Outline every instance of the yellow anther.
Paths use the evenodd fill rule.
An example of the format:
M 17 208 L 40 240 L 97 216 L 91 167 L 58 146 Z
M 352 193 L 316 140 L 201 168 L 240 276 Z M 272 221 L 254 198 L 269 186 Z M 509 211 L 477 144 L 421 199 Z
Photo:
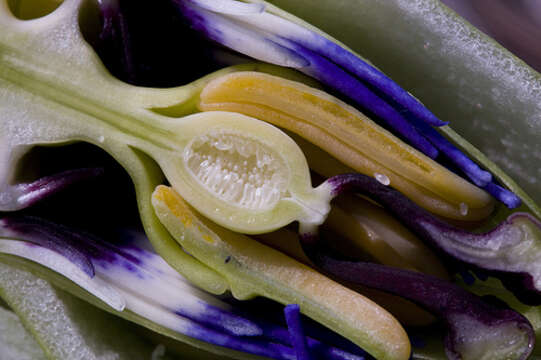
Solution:
M 232 232 L 213 223 L 202 217 L 198 217 L 172 188 L 160 186 L 154 192 L 152 201 L 156 215 L 172 235 L 183 247 L 189 253 L 224 276 L 228 281 L 232 292 L 237 298 L 244 299 L 258 295 L 267 297 L 284 304 L 295 303 L 300 304 L 302 312 L 319 322 L 361 346 L 378 359 L 395 360 L 407 360 L 411 351 L 408 336 L 398 321 L 384 309 L 369 299 L 341 285 L 303 264 L 244 235 Z M 196 226 L 185 228 L 178 219 L 178 215 L 191 218 Z M 204 239 L 209 235 L 215 240 L 210 244 Z M 228 258 L 235 261 L 223 261 Z
M 209 83 L 203 90 L 200 96 L 199 109 L 203 111 L 219 110 L 237 112 L 258 118 L 298 134 L 324 150 L 344 164 L 359 172 L 372 176 L 376 174 L 385 174 L 391 185 L 427 209 L 444 216 L 466 220 L 477 220 L 488 215 L 493 206 L 493 200 L 486 192 L 466 181 L 403 142 L 352 107 L 322 91 L 297 82 L 258 72 L 237 72 L 220 77 Z M 460 204 L 466 204 L 470 210 L 466 214 L 460 211 Z M 435 201 L 426 200 L 427 196 L 432 197 Z

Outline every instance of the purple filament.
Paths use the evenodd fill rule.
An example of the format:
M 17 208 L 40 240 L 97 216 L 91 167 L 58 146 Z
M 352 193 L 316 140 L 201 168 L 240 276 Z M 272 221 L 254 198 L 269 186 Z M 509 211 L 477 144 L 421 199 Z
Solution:
M 97 177 L 103 174 L 103 168 L 83 168 L 79 169 L 69 170 L 56 174 L 44 177 L 30 183 L 23 183 L 15 185 L 17 191 L 23 194 L 18 197 L 18 202 L 24 206 L 22 207 L 28 207 L 55 194 L 76 183 L 89 179 Z
M 288 329 L 290 336 L 292 346 L 295 351 L 297 360 L 309 360 L 311 359 L 301 319 L 300 313 L 300 309 L 299 305 L 295 304 L 291 304 L 284 307 L 284 313 Z
M 514 214 L 491 231 L 482 234 L 472 233 L 449 224 L 437 218 L 394 189 L 383 185 L 373 178 L 360 174 L 346 174 L 336 176 L 326 181 L 332 186 L 332 195 L 336 196 L 342 193 L 352 191 L 369 197 L 387 209 L 392 215 L 421 239 L 447 259 L 472 270 L 482 270 L 492 276 L 496 277 L 523 302 L 529 304 L 541 304 L 541 290 L 536 288 L 533 278 L 535 274 L 523 270 L 512 269 L 506 270 L 505 261 L 498 263 L 501 259 L 497 256 L 485 257 L 491 250 L 490 239 L 500 236 L 511 230 L 513 226 L 513 220 L 520 217 L 526 219 L 531 225 L 541 229 L 541 223 L 528 214 L 522 213 Z M 504 241 L 509 242 L 509 246 L 513 246 L 514 238 L 503 236 Z M 477 265 L 477 261 L 482 262 L 483 266 Z M 452 246 L 458 243 L 462 246 Z M 478 255 L 479 251 L 485 255 Z M 471 252 L 466 251 L 471 247 Z M 501 247 L 506 245 L 501 243 Z

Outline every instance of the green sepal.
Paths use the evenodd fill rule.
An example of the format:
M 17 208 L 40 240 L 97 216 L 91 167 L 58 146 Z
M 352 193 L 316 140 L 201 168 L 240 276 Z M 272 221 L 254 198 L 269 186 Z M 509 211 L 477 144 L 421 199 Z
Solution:
M 5 360 L 45 360 L 46 358 L 41 348 L 32 336 L 26 330 L 15 313 L 7 309 L 0 307 L 0 349 L 2 349 L 2 358 Z

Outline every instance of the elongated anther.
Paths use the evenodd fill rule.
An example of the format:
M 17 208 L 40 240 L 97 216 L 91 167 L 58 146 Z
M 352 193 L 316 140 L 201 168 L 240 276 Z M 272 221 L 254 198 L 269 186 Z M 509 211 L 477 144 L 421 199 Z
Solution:
M 447 329 L 444 341 L 447 358 L 454 360 L 503 359 L 526 360 L 532 352 L 535 341 L 535 334 L 531 325 L 525 317 L 511 309 L 491 304 L 452 283 L 420 273 L 371 263 L 347 261 L 333 258 L 320 249 L 316 240 L 304 238 L 303 247 L 310 258 L 323 270 L 345 281 L 375 288 L 410 299 L 439 317 L 443 320 Z
M 303 313 L 352 341 L 377 358 L 388 360 L 408 359 L 410 355 L 409 339 L 399 323 L 382 308 L 363 296 L 344 287 L 306 266 L 241 234 L 232 232 L 196 215 L 172 188 L 161 186 L 154 191 L 152 202 L 157 216 L 171 234 L 188 252 L 220 273 L 229 281 L 233 295 L 240 299 L 250 298 L 257 295 L 262 295 L 282 303 L 300 302 L 303 307 Z
M 380 127 L 354 108 L 323 92 L 300 83 L 267 74 L 252 72 L 237 72 L 220 77 L 210 82 L 202 91 L 200 97 L 199 108 L 204 111 L 223 110 L 243 113 L 266 121 L 296 133 L 324 150 L 355 170 L 371 176 L 375 173 L 386 174 L 391 185 L 416 200 L 415 194 L 411 193 L 409 183 L 415 184 L 445 200 L 456 208 L 462 203 L 467 204 L 469 209 L 491 208 L 493 201 L 487 193 L 464 180 L 404 143 L 387 131 Z M 465 220 L 473 218 L 477 212 L 473 211 L 461 217 Z
M 353 196 L 338 199 L 331 210 L 325 225 L 344 239 L 344 243 L 336 244 L 336 248 L 342 253 L 353 256 L 358 255 L 361 259 L 363 254 L 368 254 L 378 262 L 390 266 L 415 270 L 442 278 L 448 278 L 448 273 L 441 261 L 427 246 L 397 220 L 382 208 L 360 197 Z
M 310 65 L 299 69 L 301 71 L 325 84 L 330 88 L 342 94 L 346 97 L 352 100 L 362 108 L 372 113 L 384 122 L 389 127 L 404 138 L 415 148 L 430 158 L 436 158 L 438 155 L 438 150 L 405 118 L 403 114 L 372 91 L 362 83 L 327 59 L 300 45 L 284 39 L 285 43 L 298 54 L 309 61 Z
M 445 218 L 461 220 L 470 220 L 474 221 L 486 218 L 491 214 L 494 208 L 494 202 L 492 201 L 485 206 L 480 208 L 469 208 L 465 216 L 461 209 L 461 205 L 450 202 L 444 198 L 437 195 L 416 183 L 393 172 L 387 173 L 383 167 L 379 167 L 372 169 L 369 166 L 369 170 L 374 170 L 372 176 L 376 177 L 376 174 L 383 174 L 388 180 L 388 186 L 399 189 L 401 193 L 406 194 L 418 205 L 434 214 Z M 338 160 L 320 148 L 310 142 L 295 134 L 290 134 L 306 156 L 310 169 L 314 172 L 326 178 L 329 178 L 337 175 L 357 172 L 353 169 L 363 168 L 364 164 L 368 164 L 364 159 L 359 156 L 354 156 L 353 151 L 345 151 L 351 155 L 346 157 L 356 166 L 348 166 Z M 346 149 L 345 145 L 342 150 Z

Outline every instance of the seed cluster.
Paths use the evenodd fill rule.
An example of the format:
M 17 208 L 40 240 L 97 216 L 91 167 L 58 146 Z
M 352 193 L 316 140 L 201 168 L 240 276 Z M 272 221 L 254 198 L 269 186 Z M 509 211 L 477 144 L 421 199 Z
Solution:
M 187 148 L 184 155 L 184 160 L 193 176 L 208 190 L 212 192 L 221 199 L 239 206 L 251 209 L 261 209 L 273 207 L 285 193 L 287 188 L 288 173 L 286 164 L 272 149 L 254 139 L 231 133 L 213 132 L 196 138 Z

